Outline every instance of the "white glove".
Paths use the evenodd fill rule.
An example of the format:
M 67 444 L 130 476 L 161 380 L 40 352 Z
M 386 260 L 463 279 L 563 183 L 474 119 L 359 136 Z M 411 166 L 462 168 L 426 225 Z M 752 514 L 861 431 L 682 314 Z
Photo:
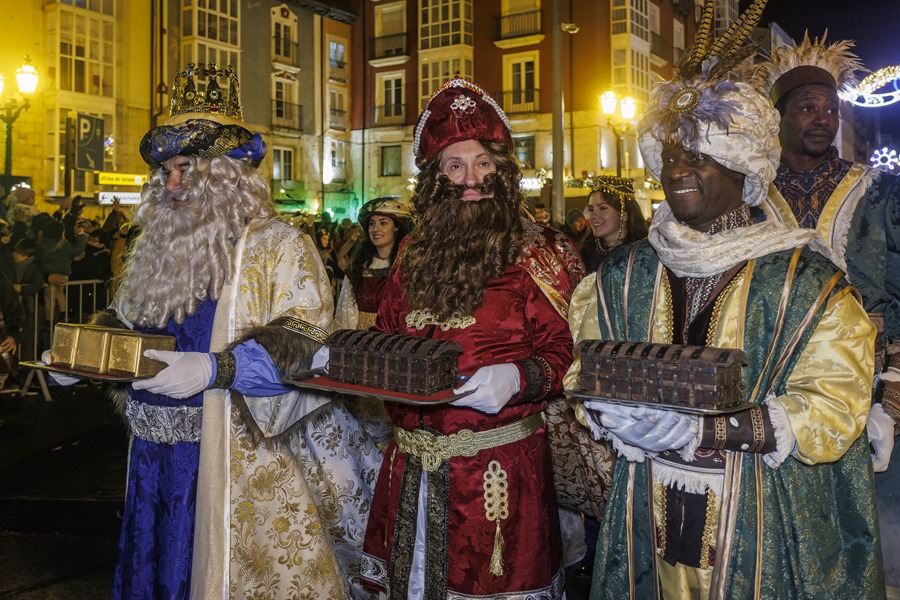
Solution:
M 879 472 L 886 471 L 889 465 L 894 445 L 894 420 L 886 412 L 879 402 L 871 407 L 866 426 L 869 441 L 873 449 L 872 460 L 874 471 Z
M 59 386 L 69 386 L 79 382 L 83 379 L 82 378 L 65 375 L 61 373 L 52 371 L 48 371 L 47 374 L 54 383 Z M 41 360 L 43 364 L 49 365 L 52 361 L 51 354 L 51 350 L 46 350 L 42 353 Z
M 472 390 L 476 391 L 451 403 L 455 406 L 471 408 L 489 414 L 497 414 L 520 389 L 520 377 L 518 368 L 513 364 L 506 363 L 481 367 L 461 386 L 454 390 L 454 394 L 460 394 Z
M 696 418 L 673 411 L 641 407 L 635 408 L 608 404 L 601 409 L 600 423 L 611 433 L 625 443 L 642 449 L 649 452 L 659 452 L 667 450 L 680 450 L 700 434 Z
M 326 375 L 327 373 L 327 367 L 330 356 L 330 350 L 328 345 L 324 345 L 318 350 L 317 350 L 312 359 L 310 369 L 324 368 Z
M 144 390 L 178 399 L 184 399 L 204 390 L 209 386 L 212 374 L 211 358 L 207 353 L 195 352 L 177 352 L 157 350 L 145 350 L 144 357 L 160 361 L 169 365 L 152 378 L 148 379 L 135 381 L 131 386 L 136 390 Z

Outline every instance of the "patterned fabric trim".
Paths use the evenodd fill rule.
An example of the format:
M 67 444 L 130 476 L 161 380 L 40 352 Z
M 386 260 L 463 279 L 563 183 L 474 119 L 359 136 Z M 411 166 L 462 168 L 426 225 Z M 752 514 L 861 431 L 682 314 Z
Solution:
M 525 402 L 536 402 L 544 399 L 552 388 L 552 370 L 548 362 L 542 357 L 537 356 L 519 361 L 525 373 L 526 386 L 521 399 Z
M 369 581 L 385 588 L 388 588 L 388 583 L 386 561 L 377 558 L 364 552 L 362 555 L 360 576 L 361 580 Z
M 214 354 L 216 361 L 217 368 L 215 380 L 210 387 L 226 389 L 232 385 L 236 376 L 236 360 L 233 352 L 219 352 Z
M 154 443 L 171 445 L 181 442 L 199 443 L 202 420 L 202 407 L 193 407 L 185 406 L 167 407 L 142 403 L 129 398 L 126 404 L 126 416 L 133 434 L 137 437 Z
M 271 326 L 279 326 L 294 333 L 302 335 L 322 344 L 326 342 L 328 335 L 327 331 L 317 326 L 297 318 L 285 315 L 275 319 L 268 324 Z
M 421 330 L 430 325 L 436 325 L 443 331 L 447 331 L 450 329 L 464 329 L 476 323 L 476 319 L 471 315 L 462 315 L 455 313 L 446 321 L 439 321 L 434 319 L 430 309 L 418 310 L 412 311 L 405 316 L 406 326 Z
M 564 589 L 564 581 L 563 572 L 561 569 L 553 578 L 549 586 L 536 590 L 504 593 L 485 595 L 470 595 L 457 593 L 449 590 L 446 596 L 447 600 L 465 600 L 469 599 L 490 600 L 555 600 L 562 597 Z

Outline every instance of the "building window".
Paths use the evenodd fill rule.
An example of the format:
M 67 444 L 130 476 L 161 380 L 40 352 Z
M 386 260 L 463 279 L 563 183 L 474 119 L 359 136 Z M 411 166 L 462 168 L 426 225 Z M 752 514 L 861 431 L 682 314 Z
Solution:
M 345 166 L 345 142 L 337 140 L 331 142 L 330 151 L 331 181 L 346 181 Z
M 425 50 L 463 44 L 471 46 L 473 43 L 472 0 L 420 0 L 420 49 Z
M 331 40 L 328 42 L 329 50 L 329 61 L 328 76 L 330 80 L 344 83 L 347 81 L 347 66 L 345 60 L 345 42 L 341 41 Z
M 273 150 L 273 179 L 278 181 L 285 180 L 293 180 L 293 160 L 294 152 L 292 149 L 275 147 Z
M 385 116 L 390 117 L 401 116 L 403 107 L 403 80 L 402 76 L 387 77 L 383 81 Z
M 684 52 L 685 46 L 685 29 L 683 24 L 677 20 L 673 20 L 673 36 L 674 60 L 676 63 L 680 59 Z
M 300 108 L 296 101 L 298 88 L 297 83 L 291 79 L 289 74 L 280 73 L 276 77 L 274 84 L 272 105 L 273 113 L 273 125 L 295 129 L 300 129 Z
M 648 0 L 629 0 L 615 0 L 611 1 L 611 33 L 615 35 L 629 33 L 645 41 L 649 41 L 649 33 Z
M 239 34 L 238 26 L 239 20 L 239 3 L 234 0 L 227 1 L 205 0 L 182 0 L 182 16 L 183 36 L 188 37 L 195 36 L 205 38 L 211 41 L 234 46 L 238 46 Z
M 472 59 L 453 58 L 455 59 L 425 61 L 421 62 L 420 93 L 422 109 L 430 97 L 442 84 L 456 75 L 472 80 Z
M 397 176 L 401 175 L 401 160 L 402 154 L 400 145 L 381 146 L 381 176 L 385 177 L 392 176 Z
M 512 86 L 513 104 L 531 103 L 534 101 L 535 89 L 535 61 L 531 59 L 512 63 Z
M 59 13 L 59 89 L 98 96 L 113 97 L 114 71 L 114 55 L 115 23 L 112 17 L 86 14 L 82 11 L 75 11 L 60 7 Z
M 533 136 L 514 137 L 515 153 L 523 169 L 531 169 L 535 168 L 535 140 Z
M 715 5 L 714 22 L 714 36 L 721 36 L 737 18 L 738 14 L 738 0 L 717 0 Z
M 108 15 L 114 15 L 114 0 L 58 0 L 62 4 L 71 5 L 78 8 L 82 8 Z
M 345 96 L 344 91 L 332 89 L 329 92 L 329 127 L 334 130 L 347 131 L 347 117 L 345 105 Z
M 652 33 L 659 34 L 660 32 L 660 20 L 659 7 L 654 4 L 651 1 L 648 5 L 648 12 L 649 28 Z
M 226 1 L 204 0 L 182 0 L 182 23 L 183 29 L 182 64 L 193 63 L 199 65 L 216 64 L 221 68 L 231 66 L 240 74 L 238 46 L 239 36 L 239 3 L 235 0 Z M 196 81 L 200 91 L 205 91 L 205 80 Z
M 271 9 L 272 24 L 272 48 L 273 58 L 278 61 L 293 66 L 298 66 L 298 45 L 297 41 L 298 19 L 288 8 L 283 6 Z
M 329 57 L 330 65 L 335 68 L 343 69 L 345 65 L 344 59 L 345 47 L 343 43 L 335 41 L 331 41 L 329 44 Z

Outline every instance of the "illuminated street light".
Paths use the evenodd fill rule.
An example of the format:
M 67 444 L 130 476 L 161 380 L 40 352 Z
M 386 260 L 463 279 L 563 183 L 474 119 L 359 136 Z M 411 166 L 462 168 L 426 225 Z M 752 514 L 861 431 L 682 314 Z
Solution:
M 36 89 L 38 81 L 38 73 L 31 63 L 30 58 L 26 55 L 24 63 L 16 72 L 16 81 L 18 89 L 18 97 L 14 96 L 10 91 L 0 107 L 0 118 L 5 124 L 6 139 L 5 154 L 5 165 L 4 174 L 7 178 L 11 176 L 12 160 L 12 137 L 13 125 L 22 112 L 29 109 L 31 98 Z M 0 74 L 0 97 L 4 89 L 4 79 Z
M 617 176 L 621 178 L 624 150 L 624 137 L 629 131 L 636 113 L 636 101 L 631 97 L 626 97 L 620 100 L 614 91 L 607 91 L 600 96 L 601 111 L 607 116 L 607 125 L 612 131 L 616 138 L 616 166 Z

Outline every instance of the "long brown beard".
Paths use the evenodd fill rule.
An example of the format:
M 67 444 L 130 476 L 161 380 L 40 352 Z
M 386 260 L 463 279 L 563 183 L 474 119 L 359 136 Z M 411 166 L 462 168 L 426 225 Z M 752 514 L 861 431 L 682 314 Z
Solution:
M 509 198 L 505 187 L 492 180 L 495 176 L 486 178 L 485 189 L 495 196 L 477 201 L 463 201 L 458 198 L 466 188 L 453 185 L 445 176 L 439 176 L 435 197 L 441 199 L 428 207 L 414 233 L 414 241 L 403 252 L 402 265 L 407 275 L 406 290 L 411 310 L 429 309 L 435 321 L 445 321 L 454 316 L 469 316 L 481 305 L 488 282 L 503 275 L 505 267 L 516 262 L 521 248 L 522 227 L 519 215 L 518 197 Z

